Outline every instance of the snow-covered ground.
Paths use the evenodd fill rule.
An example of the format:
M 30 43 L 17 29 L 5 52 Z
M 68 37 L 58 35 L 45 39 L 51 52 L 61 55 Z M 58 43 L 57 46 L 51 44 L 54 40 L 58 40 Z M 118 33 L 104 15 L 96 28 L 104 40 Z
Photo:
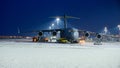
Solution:
M 120 42 L 108 43 L 103 43 L 103 45 L 93 45 L 93 43 L 86 43 L 82 45 L 78 44 L 67 44 L 49 43 L 35 43 L 27 41 L 19 40 L 0 40 L 0 68 L 120 68 Z

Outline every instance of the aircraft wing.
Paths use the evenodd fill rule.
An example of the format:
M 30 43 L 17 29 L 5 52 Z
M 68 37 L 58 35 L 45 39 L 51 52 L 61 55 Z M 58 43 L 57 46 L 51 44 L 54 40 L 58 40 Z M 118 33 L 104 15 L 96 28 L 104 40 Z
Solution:
M 41 32 L 39 31 L 44 32 L 49 32 L 58 31 L 62 31 L 62 29 L 52 29 L 48 30 L 36 30 L 32 32 Z
M 113 34 L 109 35 L 106 35 L 100 34 L 104 37 L 109 37 L 116 38 L 120 38 L 120 35 L 111 35 Z
M 93 35 L 100 34 L 95 32 L 83 30 L 79 30 L 77 31 L 81 34 L 90 33 L 88 34 Z
M 23 33 L 33 33 L 46 32 L 52 32 L 57 31 L 55 32 L 62 31 L 62 29 L 51 29 L 49 30 L 36 30 L 24 32 L 20 32 Z
M 87 37 L 92 36 L 96 36 L 98 38 L 105 37 L 103 38 L 107 37 L 118 38 L 120 38 L 120 36 L 118 35 L 106 35 L 99 33 L 90 31 L 82 30 L 78 30 L 79 34 L 81 34 Z

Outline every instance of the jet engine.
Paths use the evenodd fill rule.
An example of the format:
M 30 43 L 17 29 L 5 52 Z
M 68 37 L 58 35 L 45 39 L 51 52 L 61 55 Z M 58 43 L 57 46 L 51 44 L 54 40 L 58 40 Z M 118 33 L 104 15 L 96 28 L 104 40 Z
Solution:
M 39 32 L 38 35 L 41 36 L 43 35 L 43 32 Z
M 91 36 L 90 35 L 89 31 L 88 33 L 87 31 L 84 36 L 87 37 Z
M 96 37 L 99 39 L 103 37 L 99 34 L 98 33 Z
M 94 45 L 102 45 L 102 38 L 101 40 L 102 36 L 103 35 L 97 34 L 96 33 L 96 38 L 94 42 Z
M 56 30 L 55 32 L 54 30 L 52 33 L 53 36 L 56 36 L 57 34 Z

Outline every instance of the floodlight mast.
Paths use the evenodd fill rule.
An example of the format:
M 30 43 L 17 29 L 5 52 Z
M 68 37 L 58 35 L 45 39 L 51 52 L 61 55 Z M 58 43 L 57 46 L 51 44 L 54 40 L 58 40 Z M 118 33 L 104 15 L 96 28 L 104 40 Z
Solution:
M 119 36 L 120 34 L 120 25 L 117 26 L 119 30 Z
M 69 18 L 76 19 L 80 19 L 80 18 L 69 16 L 68 17 L 65 13 L 64 16 L 59 16 L 49 17 L 52 18 L 63 18 L 64 20 L 64 29 L 68 28 L 67 27 L 67 19 Z

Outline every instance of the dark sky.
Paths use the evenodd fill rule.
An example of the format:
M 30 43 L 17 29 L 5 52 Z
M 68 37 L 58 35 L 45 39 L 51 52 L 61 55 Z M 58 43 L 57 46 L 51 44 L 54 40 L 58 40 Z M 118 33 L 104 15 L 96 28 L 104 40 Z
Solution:
M 119 23 L 120 25 L 120 1 L 118 0 L 0 0 L 0 35 L 13 35 L 17 33 L 17 27 L 18 27 L 23 31 L 43 29 L 48 29 L 48 25 L 50 25 L 50 23 L 55 19 L 49 19 L 48 17 L 52 16 L 61 15 L 67 14 L 67 15 L 79 17 L 82 18 L 79 20 L 70 20 L 69 19 L 68 24 L 73 26 L 74 27 L 81 29 L 89 30 L 91 31 L 95 31 L 97 32 L 101 30 L 106 26 L 109 28 L 115 28 Z

